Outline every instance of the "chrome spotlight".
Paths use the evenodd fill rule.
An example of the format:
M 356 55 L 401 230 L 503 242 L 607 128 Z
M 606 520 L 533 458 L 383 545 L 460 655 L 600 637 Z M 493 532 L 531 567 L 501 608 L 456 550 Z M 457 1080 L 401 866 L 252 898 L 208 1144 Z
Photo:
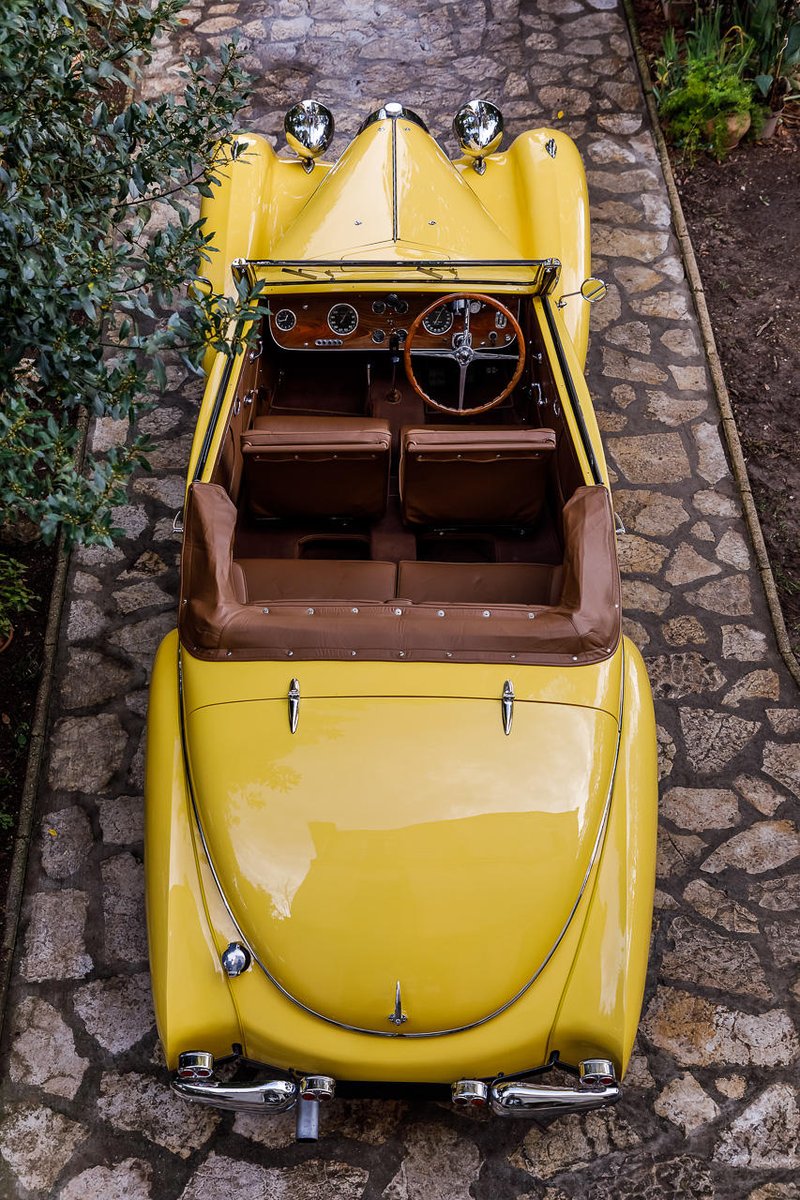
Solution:
M 502 114 L 494 104 L 485 100 L 475 99 L 462 106 L 455 115 L 453 123 L 453 130 L 463 153 L 474 160 L 473 164 L 477 174 L 483 174 L 486 168 L 485 158 L 499 148 L 502 139 L 504 126 Z
M 305 172 L 313 171 L 314 160 L 324 153 L 333 138 L 335 127 L 333 114 L 326 106 L 315 100 L 303 100 L 287 111 L 284 120 L 284 127 L 287 145 L 301 158 Z

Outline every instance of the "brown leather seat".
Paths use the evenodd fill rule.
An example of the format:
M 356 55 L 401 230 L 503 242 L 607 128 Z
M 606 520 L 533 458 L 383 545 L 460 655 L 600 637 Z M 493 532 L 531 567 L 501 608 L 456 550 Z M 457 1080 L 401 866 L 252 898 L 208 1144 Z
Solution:
M 385 511 L 388 491 L 391 438 L 390 425 L 384 420 L 356 417 L 269 416 L 258 418 L 241 439 L 246 497 L 253 516 L 305 519 L 343 517 L 369 520 L 379 519 Z
M 317 601 L 387 601 L 395 597 L 397 569 L 395 563 L 373 561 L 295 559 L 236 559 L 233 565 L 237 587 L 242 603 L 259 604 L 288 600 Z
M 620 587 L 613 516 L 609 494 L 603 486 L 578 488 L 563 509 L 565 550 L 558 601 L 553 605 L 465 603 L 441 604 L 418 601 L 320 601 L 310 598 L 278 600 L 271 604 L 243 601 L 244 575 L 231 558 L 238 511 L 221 486 L 196 482 L 189 488 L 181 569 L 180 637 L 187 652 L 206 660 L 341 660 L 503 663 L 569 665 L 602 661 L 612 653 L 620 638 Z M 330 568 L 330 560 L 281 560 L 281 568 L 312 565 L 323 571 Z M 388 564 L 347 562 L 348 568 L 384 567 Z
M 397 595 L 414 603 L 555 605 L 558 601 L 561 584 L 562 567 L 543 564 L 511 563 L 461 563 L 404 561 L 399 564 Z
M 550 459 L 556 448 L 555 431 L 548 429 L 489 428 L 484 427 L 461 429 L 450 426 L 404 428 L 401 438 L 400 489 L 404 520 L 413 525 L 466 525 L 531 524 L 536 520 L 545 498 Z

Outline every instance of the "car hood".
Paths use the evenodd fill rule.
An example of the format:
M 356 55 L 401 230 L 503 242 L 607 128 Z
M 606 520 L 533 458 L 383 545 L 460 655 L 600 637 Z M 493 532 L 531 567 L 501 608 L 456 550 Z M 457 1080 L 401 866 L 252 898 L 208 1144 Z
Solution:
M 286 700 L 257 700 L 205 706 L 187 717 L 188 752 L 198 816 L 216 874 L 238 927 L 274 981 L 299 1003 L 328 1020 L 364 1030 L 391 1033 L 399 982 L 404 1033 L 436 1033 L 472 1025 L 510 1003 L 543 966 L 573 915 L 602 832 L 616 752 L 617 722 L 605 711 L 562 704 L 517 701 L 510 736 L 504 734 L 499 701 L 424 697 L 303 698 L 296 733 L 290 732 Z
M 273 255 L 277 260 L 392 259 L 518 259 L 521 255 L 435 140 L 414 122 L 387 119 L 371 124 L 352 141 L 335 166 L 330 169 L 275 245 Z

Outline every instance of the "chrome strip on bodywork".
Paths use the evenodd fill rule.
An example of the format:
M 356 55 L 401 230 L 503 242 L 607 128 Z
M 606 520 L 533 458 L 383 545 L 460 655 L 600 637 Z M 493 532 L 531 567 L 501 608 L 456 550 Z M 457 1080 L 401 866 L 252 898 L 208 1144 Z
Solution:
M 290 993 L 271 972 L 258 955 L 244 933 L 231 908 L 212 858 L 209 846 L 203 829 L 191 776 L 185 725 L 183 698 L 182 647 L 178 647 L 178 675 L 180 724 L 185 777 L 197 829 L 206 859 L 223 904 L 242 944 L 249 952 L 266 977 L 284 997 L 307 1014 L 337 1028 L 370 1036 L 415 1039 L 425 1039 L 462 1033 L 486 1024 L 512 1007 L 533 985 L 552 958 L 567 932 L 587 887 L 604 842 L 609 816 L 620 751 L 625 685 L 624 641 L 621 645 L 622 662 L 617 734 L 614 758 L 607 795 L 600 824 L 584 877 L 573 905 L 554 943 L 533 974 L 508 1001 L 482 1018 L 454 1028 L 424 1032 L 392 1032 L 351 1025 L 325 1015 L 305 1004 Z

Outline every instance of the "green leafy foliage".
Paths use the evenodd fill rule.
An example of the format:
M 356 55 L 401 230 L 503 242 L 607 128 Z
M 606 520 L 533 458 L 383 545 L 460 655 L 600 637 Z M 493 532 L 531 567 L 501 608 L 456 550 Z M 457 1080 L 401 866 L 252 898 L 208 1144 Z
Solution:
M 738 26 L 744 30 L 753 47 L 751 62 L 755 75 L 755 82 L 769 109 L 777 112 L 790 99 L 796 98 L 796 93 L 792 93 L 792 79 L 800 67 L 800 2 L 796 0 L 744 0 L 734 9 L 734 18 Z
M 235 43 L 222 47 L 218 60 L 189 60 L 175 76 L 176 94 L 163 93 L 151 100 L 129 98 L 142 68 L 177 23 L 185 0 L 4 0 L 0 38 L 0 508 L 35 520 L 47 541 L 63 529 L 69 542 L 110 543 L 113 532 L 112 506 L 123 500 L 125 482 L 147 452 L 146 440 L 136 434 L 136 424 L 166 377 L 165 362 L 176 354 L 197 371 L 207 343 L 229 354 L 238 353 L 264 311 L 258 292 L 243 281 L 233 299 L 185 291 L 213 250 L 193 209 L 197 195 L 210 195 L 239 146 L 233 135 L 237 116 L 248 97 L 248 84 Z M 76 467 L 79 411 L 128 420 L 135 431 L 128 444 L 86 459 L 83 471 Z
M 0 553 L 0 643 L 5 641 L 12 629 L 12 618 L 31 609 L 34 596 L 25 583 L 25 569 L 17 559 Z
M 735 114 L 748 114 L 757 129 L 761 119 L 754 81 L 745 74 L 753 54 L 753 41 L 739 26 L 722 31 L 722 9 L 716 7 L 708 12 L 697 10 L 694 26 L 687 31 L 684 44 L 679 46 L 673 30 L 664 39 L 661 56 L 655 64 L 656 85 L 654 91 L 661 116 L 671 140 L 682 150 L 685 159 L 691 166 L 702 151 L 711 152 L 720 160 L 728 150 L 727 118 Z

